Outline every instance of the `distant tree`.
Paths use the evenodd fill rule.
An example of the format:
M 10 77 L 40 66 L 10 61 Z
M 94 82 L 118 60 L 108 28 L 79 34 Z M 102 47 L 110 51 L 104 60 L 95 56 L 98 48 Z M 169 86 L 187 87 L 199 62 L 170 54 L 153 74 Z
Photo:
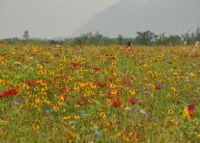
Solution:
M 137 35 L 135 39 L 136 44 L 146 45 L 150 45 L 153 44 L 154 40 L 156 36 L 155 34 L 149 31 L 146 31 L 142 32 L 137 32 Z
M 196 36 L 195 40 L 200 42 L 200 28 L 198 27 L 195 34 Z
M 118 35 L 117 40 L 117 44 L 122 45 L 124 40 L 122 35 Z
M 29 31 L 27 29 L 25 32 L 24 30 L 23 39 L 25 40 L 29 40 L 30 38 Z

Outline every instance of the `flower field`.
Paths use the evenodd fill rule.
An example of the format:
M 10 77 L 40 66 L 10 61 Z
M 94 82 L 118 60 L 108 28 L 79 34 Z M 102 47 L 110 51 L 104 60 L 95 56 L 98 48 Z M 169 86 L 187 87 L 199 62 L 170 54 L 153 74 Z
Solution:
M 0 44 L 0 143 L 61 143 L 74 142 L 97 143 L 101 142 L 110 143 L 127 142 L 162 143 L 200 143 L 200 48 L 193 46 L 157 46 L 152 47 L 138 46 L 130 48 L 119 46 L 88 46 L 81 48 L 77 46 L 33 45 L 30 44 L 24 45 L 19 44 L 11 45 L 4 43 Z

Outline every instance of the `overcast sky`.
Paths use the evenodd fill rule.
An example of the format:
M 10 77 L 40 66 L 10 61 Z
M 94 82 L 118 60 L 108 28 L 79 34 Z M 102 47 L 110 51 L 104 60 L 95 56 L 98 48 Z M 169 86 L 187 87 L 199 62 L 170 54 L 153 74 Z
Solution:
M 149 30 L 155 33 L 163 33 L 182 34 L 189 31 L 194 31 L 200 24 L 200 0 L 0 0 L 0 38 L 18 37 L 22 37 L 24 31 L 28 30 L 31 37 L 44 38 L 50 38 L 63 37 L 76 36 L 83 33 L 89 32 L 94 32 L 98 31 L 107 36 L 115 36 L 122 33 L 125 36 L 133 36 L 138 31 L 145 30 Z
M 96 14 L 102 11 L 108 7 L 120 1 L 118 0 L 0 0 L 0 38 L 13 37 L 20 37 L 23 35 L 23 31 L 29 30 L 31 37 L 52 38 L 62 36 L 68 36 L 73 33 L 76 29 L 80 27 L 84 24 Z

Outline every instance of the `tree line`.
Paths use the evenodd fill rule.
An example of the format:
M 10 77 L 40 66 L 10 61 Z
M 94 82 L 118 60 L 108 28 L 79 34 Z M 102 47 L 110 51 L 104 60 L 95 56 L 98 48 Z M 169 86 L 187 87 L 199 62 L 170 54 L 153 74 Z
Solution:
M 83 34 L 81 36 L 73 38 L 57 38 L 49 40 L 48 39 L 30 38 L 29 32 L 26 30 L 23 35 L 23 38 L 10 38 L 2 40 L 4 41 L 11 44 L 20 43 L 24 44 L 28 43 L 39 44 L 45 44 L 74 45 L 126 45 L 127 43 L 131 43 L 134 45 L 178 45 L 185 44 L 190 45 L 200 41 L 200 28 L 196 28 L 198 29 L 194 32 L 192 33 L 188 33 L 181 35 L 172 35 L 160 34 L 156 34 L 150 31 L 137 32 L 137 33 L 136 37 L 125 37 L 122 35 L 118 35 L 118 37 L 113 38 L 104 36 L 98 32 L 94 33 L 95 34 L 91 33 Z

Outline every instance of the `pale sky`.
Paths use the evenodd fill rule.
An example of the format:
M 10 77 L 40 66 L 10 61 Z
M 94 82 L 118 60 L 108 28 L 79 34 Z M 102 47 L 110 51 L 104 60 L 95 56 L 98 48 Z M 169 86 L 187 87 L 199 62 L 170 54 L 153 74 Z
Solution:
M 22 37 L 24 30 L 29 30 L 31 37 L 51 38 L 63 36 L 68 36 L 73 33 L 76 29 L 80 27 L 84 24 L 96 14 L 102 11 L 108 7 L 118 2 L 120 0 L 0 0 L 0 38 L 15 37 Z
M 46 38 L 51 39 L 51 38 L 75 36 L 82 34 L 82 33 L 93 32 L 93 33 L 98 31 L 105 36 L 115 37 L 119 34 L 126 36 L 135 36 L 137 31 L 149 30 L 157 34 L 163 33 L 172 34 L 183 34 L 191 31 L 195 31 L 200 25 L 200 0 L 0 0 L 0 39 L 12 37 L 22 37 L 24 31 L 28 30 L 32 38 Z

